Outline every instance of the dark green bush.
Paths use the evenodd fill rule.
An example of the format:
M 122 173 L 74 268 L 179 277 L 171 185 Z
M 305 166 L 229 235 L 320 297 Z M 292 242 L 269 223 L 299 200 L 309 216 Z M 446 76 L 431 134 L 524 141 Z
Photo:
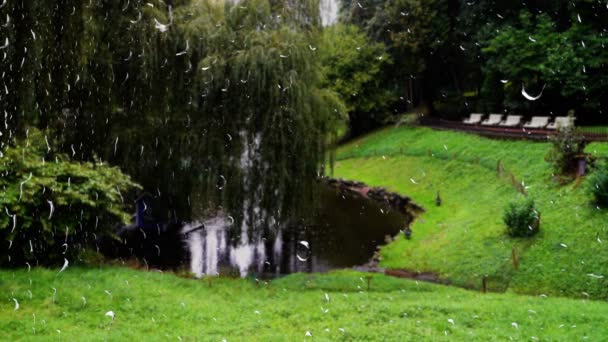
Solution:
M 30 130 L 28 139 L 17 142 L 4 150 L 0 162 L 0 208 L 3 212 L 0 218 L 0 266 L 22 266 L 26 263 L 33 265 L 63 264 L 64 258 L 72 262 L 93 260 L 91 254 L 86 250 L 94 249 L 97 237 L 105 233 L 111 233 L 115 224 L 128 221 L 130 216 L 125 207 L 123 197 L 129 190 L 139 187 L 117 168 L 103 165 L 70 161 L 68 157 L 60 153 L 55 153 L 51 145 L 47 145 L 44 135 L 37 130 Z
M 602 207 L 608 207 L 608 165 L 603 164 L 589 176 L 588 181 L 588 188 L 591 195 L 595 204 Z
M 509 203 L 505 209 L 503 220 L 507 227 L 507 232 L 510 237 L 529 237 L 538 233 L 540 226 L 540 213 L 535 208 L 534 202 L 530 197 L 525 199 Z
M 467 99 L 460 94 L 452 92 L 443 97 L 433 102 L 433 106 L 436 111 L 442 119 L 453 120 L 459 120 L 466 114 L 471 111 L 465 106 Z

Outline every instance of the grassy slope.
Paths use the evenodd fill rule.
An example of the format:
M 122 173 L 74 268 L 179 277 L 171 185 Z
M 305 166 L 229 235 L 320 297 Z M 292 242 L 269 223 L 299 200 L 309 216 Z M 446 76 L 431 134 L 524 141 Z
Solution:
M 142 272 L 124 268 L 86 269 L 69 268 L 59 275 L 55 270 L 34 269 L 29 273 L 25 270 L 0 270 L 0 339 L 5 340 L 139 340 L 209 340 L 213 341 L 304 340 L 308 330 L 315 340 L 396 340 L 440 340 L 448 338 L 460 340 L 505 340 L 509 338 L 529 340 L 533 337 L 552 340 L 581 339 L 600 340 L 605 337 L 605 328 L 598 325 L 608 313 L 608 303 L 583 300 L 531 297 L 508 294 L 483 294 L 452 288 L 374 275 L 371 291 L 367 291 L 360 273 L 340 272 L 327 275 L 312 275 L 296 274 L 258 287 L 250 280 L 217 279 L 196 281 L 154 272 Z M 110 309 L 115 313 L 115 321 L 104 315 Z M 15 312 L 13 298 L 19 300 L 20 308 Z M 53 288 L 58 289 L 53 301 Z
M 438 272 L 441 277 L 458 286 L 479 288 L 483 273 L 489 276 L 489 287 L 494 290 L 508 289 L 520 293 L 539 294 L 544 293 L 577 297 L 608 298 L 606 278 L 598 279 L 588 274 L 608 275 L 608 233 L 605 227 L 608 214 L 589 205 L 584 186 L 569 185 L 559 186 L 551 180 L 551 168 L 544 160 L 549 144 L 518 141 L 499 141 L 453 132 L 442 132 L 421 128 L 390 128 L 375 133 L 340 148 L 334 176 L 363 181 L 372 185 L 384 186 L 409 196 L 429 210 L 413 226 L 414 238 L 408 241 L 400 237 L 393 243 L 382 249 L 383 265 L 387 267 Z M 499 159 L 505 168 L 516 176 L 518 182 L 524 181 L 528 192 L 535 199 L 542 214 L 541 234 L 529 240 L 510 239 L 505 235 L 502 220 L 503 207 L 507 202 L 520 196 L 508 176 L 497 177 L 496 166 Z M 510 258 L 513 246 L 520 259 L 519 269 L 515 272 Z M 605 144 L 591 144 L 587 150 L 605 154 L 607 149 Z M 438 189 L 443 200 L 442 207 L 435 207 L 434 200 Z M 597 232 L 606 243 L 597 242 Z

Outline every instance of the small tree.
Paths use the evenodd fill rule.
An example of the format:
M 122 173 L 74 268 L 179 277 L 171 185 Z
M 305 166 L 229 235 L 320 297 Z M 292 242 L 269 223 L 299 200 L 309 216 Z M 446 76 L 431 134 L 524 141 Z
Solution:
M 547 161 L 553 164 L 554 171 L 560 175 L 570 175 L 576 168 L 577 156 L 584 152 L 585 144 L 583 137 L 576 132 L 576 128 L 574 125 L 574 118 L 571 113 L 569 116 L 571 124 L 564 126 L 559 126 L 555 135 L 550 137 L 550 139 L 552 146 L 546 157 Z
M 32 265 L 62 263 L 64 258 L 72 260 L 80 256 L 89 248 L 95 246 L 97 236 L 109 232 L 116 223 L 129 221 L 129 215 L 125 210 L 123 194 L 132 189 L 140 187 L 117 168 L 90 163 L 81 163 L 70 161 L 66 155 L 53 153 L 41 132 L 31 129 L 28 138 L 5 150 L 0 162 L 0 209 L 4 212 L 0 216 L 0 242 L 3 246 L 0 250 L 0 265 L 22 265 L 27 262 Z
M 381 125 L 383 121 L 390 113 L 389 106 L 397 100 L 394 93 L 382 85 L 384 70 L 393 62 L 385 47 L 382 43 L 372 42 L 357 26 L 338 24 L 324 30 L 319 48 L 319 57 L 324 67 L 323 72 L 323 80 L 324 86 L 339 95 L 344 104 L 349 116 L 350 133 L 358 134 L 375 126 Z
M 540 226 L 540 213 L 535 208 L 534 201 L 530 198 L 525 198 L 525 199 L 509 203 L 505 209 L 503 220 L 507 227 L 507 232 L 510 237 L 529 237 L 538 233 Z

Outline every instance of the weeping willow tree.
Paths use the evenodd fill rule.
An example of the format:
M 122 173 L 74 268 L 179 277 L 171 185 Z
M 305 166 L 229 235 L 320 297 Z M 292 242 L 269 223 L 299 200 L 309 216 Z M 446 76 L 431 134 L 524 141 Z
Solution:
M 186 6 L 179 7 L 163 18 L 156 12 L 153 22 L 168 25 L 167 32 L 158 32 L 152 54 L 158 59 L 148 64 L 157 68 L 148 72 L 164 79 L 153 81 L 164 86 L 154 98 L 164 101 L 148 109 L 144 119 L 150 132 L 144 135 L 138 134 L 143 125 L 131 126 L 121 133 L 125 140 L 138 135 L 144 139 L 123 154 L 123 159 L 136 160 L 151 151 L 145 161 L 140 159 L 134 166 L 143 172 L 161 165 L 159 192 L 166 192 L 174 199 L 188 202 L 188 206 L 181 204 L 174 207 L 191 209 L 194 204 L 206 209 L 220 207 L 237 221 L 236 227 L 251 227 L 254 236 L 273 226 L 271 222 L 282 222 L 302 214 L 302 209 L 312 201 L 315 180 L 323 163 L 328 134 L 340 118 L 343 107 L 333 94 L 320 88 L 320 67 L 316 59 L 317 20 L 303 19 L 312 17 L 305 7 L 279 8 L 270 1 L 251 0 L 234 5 L 195 1 Z M 171 172 L 165 173 L 169 164 Z
M 9 2 L 0 15 L 8 13 L 12 21 L 6 27 L 10 44 L 5 50 L 6 58 L 2 108 L 11 122 L 9 136 L 32 125 L 55 130 L 63 150 L 73 158 L 116 164 L 161 199 L 166 215 L 186 220 L 223 213 L 235 219 L 234 237 L 247 227 L 250 239 L 271 233 L 273 228 L 304 214 L 314 198 L 314 182 L 321 171 L 330 135 L 345 110 L 334 94 L 320 87 L 320 68 L 316 48 L 320 23 L 317 1 L 244 0 L 240 1 L 186 0 L 55 1 L 42 2 Z

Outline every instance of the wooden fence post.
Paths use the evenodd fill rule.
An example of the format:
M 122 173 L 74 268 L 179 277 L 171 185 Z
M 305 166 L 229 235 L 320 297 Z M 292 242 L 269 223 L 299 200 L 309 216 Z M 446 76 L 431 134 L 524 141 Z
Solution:
M 518 262 L 514 246 L 512 249 L 512 259 L 515 271 L 516 270 L 518 269 Z

